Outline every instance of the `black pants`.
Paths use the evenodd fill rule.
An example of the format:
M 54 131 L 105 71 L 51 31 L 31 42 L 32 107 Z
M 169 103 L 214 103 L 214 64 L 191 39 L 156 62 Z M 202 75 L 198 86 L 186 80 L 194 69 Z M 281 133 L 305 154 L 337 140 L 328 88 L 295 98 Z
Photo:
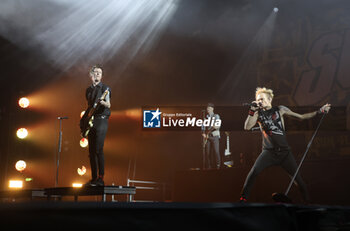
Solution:
M 292 178 L 296 172 L 297 166 L 296 162 L 293 155 L 290 150 L 281 151 L 263 150 L 256 160 L 246 179 L 241 194 L 246 198 L 248 198 L 253 184 L 258 174 L 263 170 L 268 167 L 276 165 L 281 166 L 290 176 Z M 296 178 L 294 183 L 298 186 L 302 194 L 304 202 L 309 202 L 309 196 L 306 186 L 299 173 Z
M 91 170 L 92 179 L 96 180 L 98 176 L 103 177 L 104 175 L 104 154 L 103 150 L 105 137 L 108 129 L 108 119 L 95 118 L 93 124 L 93 126 L 89 132 L 88 136 L 89 148 L 89 154 Z
M 215 163 L 216 167 L 215 165 L 216 168 L 220 168 L 221 163 L 221 159 L 219 149 L 219 137 L 217 136 L 213 137 L 209 137 L 205 148 L 205 154 L 204 167 L 207 168 L 212 168 L 212 164 Z

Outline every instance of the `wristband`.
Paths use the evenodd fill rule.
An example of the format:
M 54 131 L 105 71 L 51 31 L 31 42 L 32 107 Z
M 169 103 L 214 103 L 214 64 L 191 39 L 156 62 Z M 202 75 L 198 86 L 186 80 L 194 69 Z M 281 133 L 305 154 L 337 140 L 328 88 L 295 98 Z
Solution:
M 256 111 L 250 109 L 248 113 L 250 117 L 251 116 L 254 116 Z

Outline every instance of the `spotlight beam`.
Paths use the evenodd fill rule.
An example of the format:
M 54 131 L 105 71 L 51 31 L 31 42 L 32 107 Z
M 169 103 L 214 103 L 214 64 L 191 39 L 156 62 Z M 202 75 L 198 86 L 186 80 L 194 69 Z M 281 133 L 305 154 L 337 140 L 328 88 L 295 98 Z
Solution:
M 220 90 L 218 92 L 217 96 L 232 101 L 229 103 L 236 103 L 231 100 L 237 100 L 237 103 L 248 99 L 242 99 L 241 96 L 237 90 L 244 81 L 248 78 L 247 75 L 251 73 L 252 70 L 256 70 L 257 66 L 257 60 L 262 51 L 269 46 L 271 42 L 271 37 L 274 30 L 277 14 L 273 9 L 263 24 L 259 29 L 255 36 L 243 53 L 241 57 L 237 62 L 231 72 L 221 86 Z
M 72 1 L 50 0 L 53 6 L 58 9 L 48 17 L 44 15 L 53 9 L 48 9 L 40 7 L 44 10 L 36 12 L 35 19 L 30 19 L 37 23 L 28 23 L 25 17 L 16 12 L 21 12 L 33 16 L 33 8 L 38 2 L 31 0 L 19 3 L 16 1 L 7 1 L 3 6 L 6 10 L 0 10 L 0 18 L 14 23 L 8 24 L 4 24 L 0 22 L 0 35 L 15 43 L 20 47 L 33 49 L 41 51 L 54 65 L 64 70 L 68 69 L 77 62 L 84 62 L 88 64 L 92 62 L 105 62 L 119 53 L 123 53 L 123 60 L 131 60 L 139 51 L 142 47 L 146 48 L 153 44 L 157 39 L 161 32 L 177 9 L 178 0 L 108 0 L 90 1 L 80 0 Z M 18 31 L 18 33 L 10 33 L 10 31 Z M 127 52 L 123 52 L 122 49 L 127 49 Z M 42 17 L 45 20 L 37 20 Z M 19 31 L 23 32 L 19 35 L 18 35 Z

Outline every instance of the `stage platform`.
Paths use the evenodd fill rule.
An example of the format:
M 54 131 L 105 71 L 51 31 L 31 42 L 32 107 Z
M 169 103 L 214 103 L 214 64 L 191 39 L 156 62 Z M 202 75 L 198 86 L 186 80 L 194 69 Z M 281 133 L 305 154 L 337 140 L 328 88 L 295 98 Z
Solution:
M 28 198 L 32 200 L 36 198 L 46 198 L 49 200 L 55 198 L 60 200 L 66 196 L 74 196 L 74 201 L 78 201 L 78 196 L 101 196 L 101 201 L 106 201 L 106 195 L 136 195 L 136 188 L 128 186 L 90 186 L 88 187 L 82 187 L 78 188 L 70 187 L 56 187 L 52 188 L 30 189 L 16 189 L 10 190 L 0 191 L 0 197 L 4 200 L 13 200 L 21 198 Z
M 0 203 L 0 223 L 9 229 L 28 227 L 48 229 L 55 228 L 79 227 L 79 229 L 87 227 L 92 228 L 111 228 L 121 230 L 201 230 L 220 230 L 224 229 L 237 230 L 290 230 L 350 230 L 350 207 L 321 206 L 317 205 L 309 206 L 281 204 L 259 204 L 249 203 L 245 204 L 235 203 L 191 203 L 169 202 L 77 202 L 51 201 L 30 201 L 24 202 Z

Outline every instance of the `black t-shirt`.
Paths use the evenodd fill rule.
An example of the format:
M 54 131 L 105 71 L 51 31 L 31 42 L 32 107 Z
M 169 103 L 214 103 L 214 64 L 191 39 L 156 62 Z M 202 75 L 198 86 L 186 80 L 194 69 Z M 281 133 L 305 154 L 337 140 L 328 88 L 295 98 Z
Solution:
M 259 111 L 258 114 L 258 119 L 257 121 L 260 127 L 263 136 L 262 137 L 262 143 L 263 149 L 280 149 L 282 150 L 289 149 L 289 145 L 288 145 L 284 128 L 282 122 L 280 113 L 278 107 L 272 107 L 271 109 L 263 111 L 263 110 Z
M 99 84 L 94 87 L 93 85 L 92 85 L 86 89 L 86 98 L 88 102 L 88 105 L 89 107 L 93 107 L 94 103 L 101 97 L 103 93 L 107 90 L 109 91 L 108 96 L 110 99 L 111 97 L 111 91 L 109 87 L 101 82 Z M 103 106 L 103 105 L 99 105 L 97 109 L 95 115 L 101 115 L 110 116 L 111 112 L 109 108 Z

